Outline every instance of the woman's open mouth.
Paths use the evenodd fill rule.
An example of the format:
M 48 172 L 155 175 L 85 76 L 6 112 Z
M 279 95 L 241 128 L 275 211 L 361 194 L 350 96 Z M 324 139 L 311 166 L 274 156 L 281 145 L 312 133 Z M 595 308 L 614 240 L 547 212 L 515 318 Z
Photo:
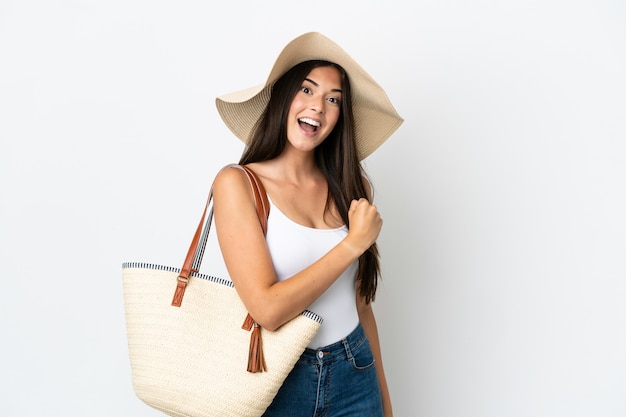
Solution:
M 321 125 L 322 124 L 318 121 L 314 120 L 313 119 L 304 117 L 305 118 L 299 118 L 298 121 L 299 124 L 302 129 L 308 132 L 316 132 Z

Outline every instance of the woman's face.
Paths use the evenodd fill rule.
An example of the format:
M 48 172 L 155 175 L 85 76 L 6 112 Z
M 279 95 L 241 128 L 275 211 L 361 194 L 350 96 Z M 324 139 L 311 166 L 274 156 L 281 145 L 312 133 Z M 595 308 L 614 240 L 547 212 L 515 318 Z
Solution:
M 326 139 L 335 126 L 340 116 L 342 95 L 341 86 L 341 76 L 339 70 L 333 67 L 326 66 L 314 68 L 303 82 L 301 88 L 296 94 L 291 104 L 287 120 L 287 145 L 301 151 L 312 151 Z

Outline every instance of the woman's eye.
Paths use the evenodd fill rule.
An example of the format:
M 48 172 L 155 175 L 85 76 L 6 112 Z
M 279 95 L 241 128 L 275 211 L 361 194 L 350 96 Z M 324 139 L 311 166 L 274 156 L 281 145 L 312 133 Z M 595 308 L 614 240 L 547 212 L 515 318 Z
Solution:
M 301 91 L 305 93 L 305 94 L 309 94 L 311 91 L 308 87 L 304 86 L 302 86 L 301 89 Z
M 339 104 L 340 103 L 340 99 L 333 97 L 332 97 L 328 99 L 331 103 L 335 104 Z

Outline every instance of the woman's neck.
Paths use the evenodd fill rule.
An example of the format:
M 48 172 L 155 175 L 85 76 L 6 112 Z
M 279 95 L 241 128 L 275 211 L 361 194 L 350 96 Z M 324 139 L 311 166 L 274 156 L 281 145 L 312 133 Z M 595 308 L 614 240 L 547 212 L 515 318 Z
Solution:
M 297 183 L 304 178 L 309 178 L 312 176 L 319 176 L 321 172 L 315 160 L 314 153 L 310 152 L 305 153 L 296 151 L 290 151 L 286 149 L 284 152 L 272 161 L 275 169 L 281 172 L 282 175 L 286 180 Z

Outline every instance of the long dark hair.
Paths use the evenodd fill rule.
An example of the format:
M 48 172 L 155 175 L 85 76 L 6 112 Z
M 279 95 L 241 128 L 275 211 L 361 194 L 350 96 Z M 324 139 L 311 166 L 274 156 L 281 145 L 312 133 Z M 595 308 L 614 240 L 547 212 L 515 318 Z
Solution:
M 274 159 L 282 153 L 287 141 L 286 123 L 291 102 L 301 87 L 304 80 L 314 68 L 329 66 L 338 69 L 341 75 L 342 98 L 340 115 L 335 127 L 329 135 L 315 150 L 315 159 L 328 184 L 328 194 L 326 202 L 326 212 L 334 204 L 344 223 L 349 227 L 348 212 L 352 199 L 367 198 L 366 175 L 358 158 L 354 134 L 354 121 L 352 109 L 350 84 L 348 76 L 343 68 L 337 64 L 321 60 L 311 60 L 295 65 L 274 83 L 268 105 L 252 132 L 248 147 L 244 150 L 239 163 L 246 164 Z M 360 295 L 369 303 L 374 300 L 380 273 L 379 252 L 375 242 L 371 247 L 360 256 L 357 277 Z

